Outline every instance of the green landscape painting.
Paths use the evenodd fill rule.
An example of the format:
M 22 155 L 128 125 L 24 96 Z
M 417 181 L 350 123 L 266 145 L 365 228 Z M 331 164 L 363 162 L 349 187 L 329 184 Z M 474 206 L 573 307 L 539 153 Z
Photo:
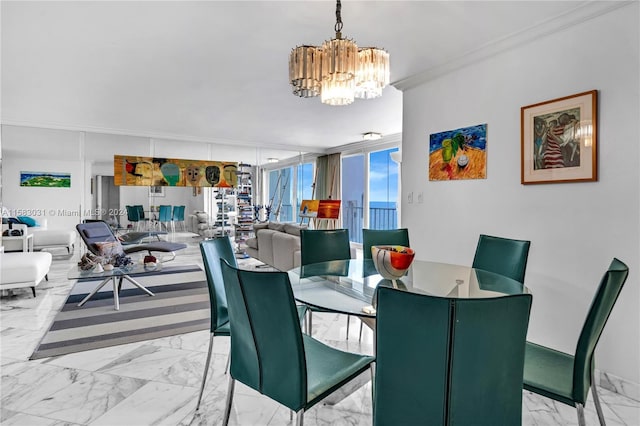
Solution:
M 20 186 L 37 187 L 46 187 L 71 188 L 71 175 L 68 173 L 46 172 L 24 172 L 20 171 Z

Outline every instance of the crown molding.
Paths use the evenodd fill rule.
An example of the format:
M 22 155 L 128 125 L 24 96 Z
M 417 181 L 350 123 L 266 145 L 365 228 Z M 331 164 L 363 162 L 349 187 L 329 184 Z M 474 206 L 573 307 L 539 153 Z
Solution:
M 343 145 L 326 149 L 325 154 L 344 153 L 352 153 L 356 152 L 371 151 L 373 147 L 383 149 L 388 147 L 392 147 L 400 145 L 402 141 L 402 133 L 394 133 L 396 134 L 387 135 L 376 141 L 364 140 Z
M 613 1 L 602 1 L 590 0 L 581 3 L 576 7 L 557 16 L 549 19 L 531 27 L 525 28 L 512 34 L 486 44 L 449 61 L 404 79 L 391 83 L 398 90 L 405 91 L 416 87 L 456 70 L 478 62 L 544 37 L 561 31 L 594 18 L 637 2 L 637 0 Z
M 293 151 L 298 152 L 302 150 L 306 152 L 325 153 L 327 149 L 326 147 L 311 146 L 294 146 L 283 144 L 268 142 L 258 142 L 244 141 L 221 138 L 212 138 L 157 132 L 141 131 L 124 129 L 108 128 L 80 125 L 75 125 L 46 122 L 35 122 L 2 118 L 0 124 L 10 126 L 27 127 L 58 130 L 127 136 L 155 139 L 174 140 L 188 142 L 194 142 L 232 146 L 236 146 L 275 149 L 273 150 Z

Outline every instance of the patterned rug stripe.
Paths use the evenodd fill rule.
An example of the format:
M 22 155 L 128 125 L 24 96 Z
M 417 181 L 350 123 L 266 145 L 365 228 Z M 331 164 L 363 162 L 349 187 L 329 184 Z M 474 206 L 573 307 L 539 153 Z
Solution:
M 75 305 L 101 281 L 76 283 L 64 306 L 55 318 L 50 328 L 30 358 L 36 359 L 152 339 L 201 330 L 208 330 L 210 326 L 210 315 L 208 290 L 204 272 L 196 266 L 183 266 L 175 268 L 166 267 L 152 277 L 146 275 L 134 277 L 156 295 L 149 296 L 136 288 L 120 291 L 120 310 L 114 310 L 112 289 L 96 294 L 82 308 Z M 80 285 L 85 293 L 77 291 Z
M 68 329 L 51 332 L 47 339 L 42 342 L 43 345 L 57 344 L 60 346 L 64 346 L 66 342 L 72 342 L 79 339 L 88 339 L 101 340 L 108 339 L 111 335 L 119 336 L 123 333 L 143 333 L 147 330 L 153 330 L 166 329 L 185 322 L 196 321 L 200 321 L 208 319 L 208 310 L 200 310 L 192 312 L 166 315 L 162 317 L 153 317 L 121 322 L 116 329 L 106 324 L 78 327 L 74 329 Z
M 78 352 L 126 344 L 139 341 L 151 340 L 179 334 L 189 333 L 209 329 L 210 323 L 208 318 L 207 320 L 192 322 L 179 325 L 170 329 L 162 328 L 158 330 L 139 330 L 140 334 L 137 339 L 135 333 L 116 333 L 112 334 L 110 339 L 106 340 L 92 341 L 82 344 L 69 344 L 62 347 L 58 346 L 53 348 L 41 350 L 40 349 L 31 356 L 32 360 L 57 356 Z M 116 335 L 121 335 L 121 337 L 113 337 Z
M 198 294 L 202 293 L 202 281 L 176 286 L 148 287 L 153 289 L 154 296 L 152 297 L 138 289 L 126 290 L 120 292 L 119 297 L 121 301 L 121 309 L 127 309 L 136 308 L 135 303 L 144 303 L 148 301 L 158 301 L 175 297 L 175 291 L 179 290 L 181 294 L 189 295 L 189 293 Z M 98 309 L 102 308 L 105 312 L 111 312 L 106 308 L 110 307 L 113 311 L 113 292 L 101 293 L 94 295 L 83 307 L 78 307 L 77 303 L 81 301 L 87 294 L 69 296 L 67 301 L 61 312 L 63 315 L 73 315 L 79 312 L 87 312 L 88 309 Z M 157 302 L 161 304 L 167 302 Z
M 162 306 L 137 309 L 129 312 L 125 311 L 116 316 L 110 315 L 86 316 L 57 321 L 51 328 L 49 332 L 72 328 L 77 328 L 81 323 L 81 326 L 104 324 L 114 324 L 115 322 L 159 316 L 175 313 L 187 312 L 204 309 L 205 310 L 209 309 L 209 304 L 208 295 L 205 299 L 204 295 L 200 295 L 187 298 L 190 300 L 185 300 L 181 297 L 182 300 L 174 304 Z

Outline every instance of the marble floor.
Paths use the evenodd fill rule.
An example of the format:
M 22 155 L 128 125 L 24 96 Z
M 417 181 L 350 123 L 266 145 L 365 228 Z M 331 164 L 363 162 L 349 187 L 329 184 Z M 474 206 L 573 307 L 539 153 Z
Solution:
M 13 296 L 0 298 L 0 367 L 2 375 L 0 423 L 5 426 L 14 425 L 202 425 L 221 424 L 228 379 L 223 373 L 229 346 L 229 338 L 221 337 L 215 339 L 213 361 L 199 414 L 194 413 L 208 345 L 208 331 L 204 331 L 33 361 L 28 359 L 64 301 L 73 283 L 66 279 L 67 271 L 78 261 L 81 249 L 72 256 L 55 255 L 48 279 L 37 287 L 37 298 L 33 298 L 30 290 L 17 290 Z M 305 414 L 305 425 L 368 425 L 372 424 L 371 386 L 368 382 L 336 405 L 320 403 Z M 230 423 L 236 425 L 289 425 L 289 413 L 287 409 L 238 383 Z M 342 349 L 371 354 L 373 349 L 373 334 L 365 327 L 362 342 L 358 342 L 358 319 L 351 319 L 350 340 L 346 340 L 346 317 L 332 314 L 315 314 L 313 334 L 316 338 Z M 576 409 L 524 391 L 522 425 L 577 425 Z M 640 402 L 600 388 L 607 425 L 640 426 Z M 179 252 L 174 264 L 202 264 L 196 238 L 186 233 L 177 233 L 169 239 L 188 243 L 188 249 Z M 589 400 L 586 407 L 587 425 L 598 425 L 593 402 Z

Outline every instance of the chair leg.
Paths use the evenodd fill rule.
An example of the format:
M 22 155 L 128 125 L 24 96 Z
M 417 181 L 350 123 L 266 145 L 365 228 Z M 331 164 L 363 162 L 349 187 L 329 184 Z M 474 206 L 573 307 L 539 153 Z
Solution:
M 307 335 L 312 336 L 312 311 L 310 308 L 308 312 L 307 331 Z
M 36 296 L 35 286 L 34 286 L 32 287 L 31 287 L 33 294 L 34 299 Z
M 204 370 L 204 373 L 202 381 L 198 400 L 196 408 L 198 412 L 202 397 L 210 364 L 214 339 L 214 333 L 211 333 L 210 336 L 209 348 Z
M 592 379 L 591 385 L 591 389 L 597 414 L 598 416 L 599 422 L 601 426 L 606 426 L 606 424 L 599 397 L 597 393 L 595 381 Z
M 360 321 L 359 338 L 359 342 L 361 342 L 362 336 L 363 327 L 364 323 L 361 321 Z
M 305 409 L 302 409 L 296 413 L 296 426 L 303 426 L 304 410 Z
M 230 416 L 230 412 L 233 398 L 233 394 L 235 385 L 235 381 L 236 380 L 231 377 L 229 379 L 229 383 L 228 387 L 227 396 L 223 421 L 223 426 L 227 426 L 229 421 Z
M 375 405 L 375 372 L 374 363 L 370 364 L 371 384 L 371 390 L 372 412 L 376 412 L 374 411 Z
M 347 323 L 346 336 L 346 340 L 350 339 L 349 338 L 350 319 L 352 317 L 349 315 L 347 315 Z
M 576 403 L 577 414 L 578 418 L 578 422 L 579 426 L 586 426 L 585 418 L 584 413 L 584 408 L 582 404 L 578 403 Z
M 230 352 L 228 355 L 226 364 L 224 372 L 225 376 L 228 373 L 230 365 Z

